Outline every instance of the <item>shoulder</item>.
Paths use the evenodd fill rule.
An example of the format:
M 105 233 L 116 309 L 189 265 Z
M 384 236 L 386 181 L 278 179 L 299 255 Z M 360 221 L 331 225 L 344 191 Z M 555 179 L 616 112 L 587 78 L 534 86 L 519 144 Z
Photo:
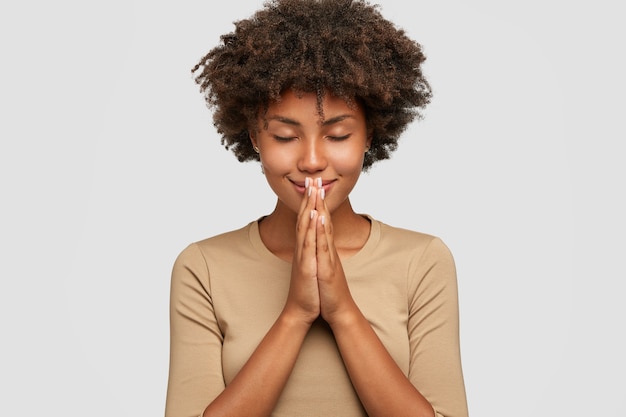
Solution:
M 426 243 L 437 237 L 433 235 L 409 229 L 401 227 L 393 226 L 379 220 L 372 220 L 378 223 L 381 230 L 381 235 L 386 237 L 395 239 L 408 240 L 414 242 L 421 242 Z
M 193 243 L 202 250 L 217 248 L 229 247 L 233 245 L 238 245 L 249 240 L 250 229 L 255 222 L 251 222 L 241 228 L 222 233 Z
M 380 244 L 398 252 L 411 252 L 415 255 L 428 253 L 437 254 L 445 256 L 451 256 L 449 249 L 440 237 L 430 234 L 401 227 L 393 226 L 378 220 L 371 219 L 372 224 L 376 224 L 380 231 Z
M 437 294 L 446 296 L 438 299 L 448 299 L 453 300 L 456 296 L 457 289 L 456 278 L 456 265 L 451 251 L 441 238 L 435 235 L 420 232 L 399 227 L 394 227 L 380 222 L 381 235 L 380 239 L 381 243 L 386 249 L 385 255 L 401 266 L 406 272 L 408 280 L 408 291 L 415 297 L 427 297 L 424 299 L 432 299 L 437 298 Z
M 252 222 L 241 228 L 216 235 L 200 240 L 191 243 L 180 252 L 176 262 L 188 262 L 192 261 L 199 262 L 199 261 L 206 262 L 207 258 L 219 257 L 233 251 L 234 248 L 241 248 L 245 246 L 246 242 L 249 242 L 249 234 L 251 226 L 256 222 Z

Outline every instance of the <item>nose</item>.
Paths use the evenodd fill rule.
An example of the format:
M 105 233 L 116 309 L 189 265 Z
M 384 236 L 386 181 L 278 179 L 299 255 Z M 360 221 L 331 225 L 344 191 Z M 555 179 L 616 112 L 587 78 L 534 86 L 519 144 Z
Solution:
M 326 156 L 326 151 L 322 142 L 321 141 L 315 140 L 304 140 L 301 145 L 300 156 L 298 162 L 298 169 L 303 172 L 312 173 L 323 171 L 326 167 L 328 162 Z

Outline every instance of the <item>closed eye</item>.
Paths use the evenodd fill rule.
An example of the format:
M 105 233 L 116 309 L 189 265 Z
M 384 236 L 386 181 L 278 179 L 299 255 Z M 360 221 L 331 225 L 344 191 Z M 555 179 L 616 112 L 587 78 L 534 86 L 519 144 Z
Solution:
M 297 139 L 297 137 L 284 137 L 276 135 L 273 135 L 274 139 L 280 142 L 288 142 Z
M 332 141 L 342 141 L 347 139 L 352 135 L 350 134 L 346 134 L 348 135 L 338 136 L 328 136 L 328 140 L 329 139 Z

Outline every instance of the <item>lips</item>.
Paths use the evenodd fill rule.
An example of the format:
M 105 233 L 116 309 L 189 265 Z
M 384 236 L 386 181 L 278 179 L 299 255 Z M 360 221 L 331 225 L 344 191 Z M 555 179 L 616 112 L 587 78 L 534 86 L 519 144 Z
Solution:
M 332 187 L 335 181 L 333 180 L 329 181 L 322 181 L 322 187 L 324 190 L 325 194 L 328 194 L 328 192 Z
M 300 182 L 298 182 L 290 180 L 291 182 L 299 193 L 303 195 L 306 190 L 304 181 Z
M 304 194 L 306 190 L 305 183 L 305 181 L 295 181 L 290 179 L 289 181 L 293 184 L 296 189 L 300 194 Z M 329 191 L 335 181 L 336 180 L 322 180 L 322 187 L 327 194 Z M 312 180 L 314 185 L 315 185 L 317 181 L 316 180 Z

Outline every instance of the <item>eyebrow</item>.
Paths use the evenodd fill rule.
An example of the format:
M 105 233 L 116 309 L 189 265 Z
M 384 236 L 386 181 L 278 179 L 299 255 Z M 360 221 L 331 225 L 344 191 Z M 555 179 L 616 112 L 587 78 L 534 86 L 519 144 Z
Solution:
M 350 118 L 354 119 L 355 117 L 353 115 L 345 114 L 346 115 L 341 115 L 325 120 L 321 124 L 322 126 L 326 126 L 334 124 Z M 281 116 L 271 116 L 266 120 L 271 121 L 273 120 L 290 125 L 297 126 L 301 126 L 301 123 L 293 119 Z

